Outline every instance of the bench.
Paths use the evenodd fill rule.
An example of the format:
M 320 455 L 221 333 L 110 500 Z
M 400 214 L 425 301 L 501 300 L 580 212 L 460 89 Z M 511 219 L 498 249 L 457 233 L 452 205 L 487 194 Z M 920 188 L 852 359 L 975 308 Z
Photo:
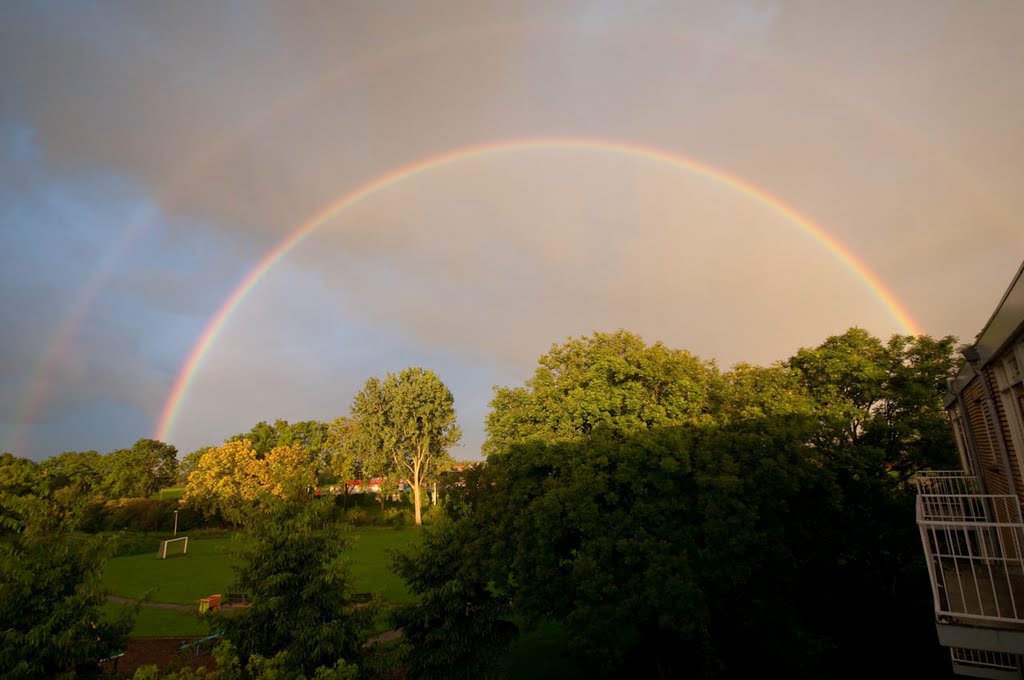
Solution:
M 227 593 L 225 597 L 225 604 L 239 606 L 247 606 L 249 602 L 246 594 L 242 593 Z

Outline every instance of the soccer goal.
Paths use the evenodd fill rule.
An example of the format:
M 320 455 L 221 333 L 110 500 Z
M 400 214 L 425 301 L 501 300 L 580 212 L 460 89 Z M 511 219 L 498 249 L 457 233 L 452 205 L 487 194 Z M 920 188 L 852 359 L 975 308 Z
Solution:
M 187 547 L 188 537 L 180 537 L 161 541 L 159 555 L 159 559 L 165 559 L 169 556 L 184 555 L 187 553 Z

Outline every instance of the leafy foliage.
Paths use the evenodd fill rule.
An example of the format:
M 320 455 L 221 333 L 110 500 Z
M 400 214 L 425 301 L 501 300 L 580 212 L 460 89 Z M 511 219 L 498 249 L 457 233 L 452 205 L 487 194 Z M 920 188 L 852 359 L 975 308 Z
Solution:
M 189 477 L 188 484 L 182 499 L 185 504 L 200 508 L 209 513 L 216 512 L 237 523 L 243 523 L 255 508 L 266 508 L 273 499 L 295 499 L 306 493 L 316 482 L 315 472 L 305 452 L 297 445 L 276 446 L 261 458 L 249 440 L 230 441 L 220 447 L 206 451 Z
M 686 351 L 670 349 L 659 343 L 649 346 L 637 335 L 621 330 L 614 333 L 597 333 L 556 345 L 538 360 L 539 366 L 523 388 L 496 388 L 486 423 L 488 436 L 483 448 L 485 456 L 533 438 L 549 443 L 579 439 L 599 427 L 624 434 L 631 434 L 649 428 L 707 421 L 714 409 L 714 394 L 719 375 L 713 364 L 704 363 Z
M 437 540 L 401 563 L 402 573 L 422 599 L 406 620 L 418 630 L 410 639 L 410 668 L 444 675 L 446 653 L 473 667 L 487 668 L 473 650 L 492 649 L 501 639 L 491 625 L 494 616 L 514 616 L 528 626 L 550 620 L 564 622 L 568 646 L 595 675 L 745 677 L 762 674 L 765 668 L 790 677 L 863 677 L 883 666 L 903 676 L 932 676 L 947 664 L 935 643 L 927 583 L 913 522 L 913 496 L 903 481 L 907 471 L 953 455 L 940 400 L 945 378 L 953 369 L 952 339 L 894 337 L 887 345 L 856 328 L 771 367 L 740 365 L 723 375 L 692 357 L 660 348 L 653 363 L 639 339 L 624 333 L 577 340 L 552 350 L 525 388 L 497 389 L 489 422 L 488 462 L 446 483 L 447 510 L 453 522 Z
M 354 445 L 357 424 L 355 420 L 345 417 L 338 417 L 329 423 L 324 448 L 324 454 L 328 472 L 334 479 L 336 484 L 342 489 L 344 502 L 347 507 L 349 492 L 348 480 L 360 478 L 363 473 L 365 454 Z
M 49 513 L 57 520 L 80 521 L 91 505 L 107 500 L 125 498 L 146 498 L 159 488 L 173 482 L 176 476 L 177 460 L 175 447 L 155 440 L 140 439 L 129 449 L 118 450 L 105 455 L 92 451 L 79 452 L 69 451 L 45 460 L 37 464 L 5 454 L 0 457 L 0 490 L 19 496 L 29 496 L 47 500 Z
M 425 482 L 450 460 L 447 451 L 461 439 L 461 433 L 457 425 L 453 396 L 435 372 L 410 366 L 397 374 L 388 373 L 384 379 L 370 378 L 354 400 L 350 411 L 358 423 L 349 445 L 362 452 L 366 473 L 386 477 L 394 473 L 407 479 L 413 491 L 415 520 L 417 525 L 422 524 L 421 502 Z
M 297 446 L 303 453 L 309 464 L 313 466 L 314 472 L 318 475 L 329 467 L 330 459 L 328 449 L 329 425 L 315 420 L 292 423 L 282 419 L 277 419 L 272 426 L 263 420 L 256 424 L 249 432 L 238 434 L 228 438 L 225 443 L 237 442 L 249 440 L 259 459 L 267 456 L 275 448 L 285 446 Z
M 131 628 L 131 610 L 116 622 L 104 621 L 101 610 L 105 595 L 99 585 L 100 570 L 106 547 L 99 539 L 71 538 L 44 508 L 45 502 L 25 495 L 13 501 L 19 506 L 13 514 L 20 518 L 17 534 L 0 543 L 0 675 L 11 679 L 67 676 L 96 669 L 96 663 L 120 647 Z M 6 505 L 16 497 L 5 496 Z
M 410 552 L 398 554 L 395 559 L 396 570 L 420 596 L 419 602 L 399 610 L 394 616 L 395 624 L 402 628 L 412 650 L 407 677 L 411 679 L 437 680 L 464 678 L 468 680 L 490 677 L 495 673 L 500 650 L 514 635 L 515 627 L 501 617 L 508 614 L 508 608 L 496 599 L 488 587 L 485 573 L 468 545 L 461 540 L 459 524 L 442 518 L 425 533 L 422 545 Z
M 328 505 L 313 503 L 302 507 L 282 506 L 255 527 L 251 546 L 245 549 L 240 567 L 237 572 L 236 588 L 250 595 L 252 606 L 222 619 L 226 634 L 246 664 L 257 655 L 267 659 L 286 653 L 277 662 L 290 672 L 312 674 L 320 667 L 334 667 L 339 659 L 358 661 L 362 644 L 372 624 L 373 608 L 354 606 L 345 558 L 346 542 L 336 525 L 323 528 L 329 513 Z
M 888 468 L 905 477 L 922 468 L 956 466 L 955 446 L 942 403 L 947 378 L 954 376 L 959 364 L 954 356 L 955 338 L 947 337 L 937 340 L 924 336 L 893 336 L 886 345 L 862 329 L 852 328 L 842 335 L 830 337 L 817 348 L 800 350 L 787 364 L 814 403 L 814 410 L 822 424 L 818 442 L 822 446 L 854 445 L 876 447 Z
M 139 439 L 131 448 L 114 451 L 104 457 L 105 476 L 103 482 L 105 496 L 109 498 L 126 498 L 130 497 L 147 498 L 161 488 L 172 485 L 176 481 L 177 461 L 177 449 L 173 446 L 153 439 Z

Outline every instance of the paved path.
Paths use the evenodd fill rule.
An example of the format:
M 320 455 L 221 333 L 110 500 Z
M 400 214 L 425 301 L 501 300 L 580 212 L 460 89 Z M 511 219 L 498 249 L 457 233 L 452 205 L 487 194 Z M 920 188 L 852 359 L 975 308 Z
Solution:
M 141 601 L 113 595 L 107 595 L 105 599 L 109 602 L 121 604 L 136 604 L 142 607 L 147 608 L 166 609 L 184 611 L 193 611 L 198 609 L 198 604 L 192 604 L 168 603 L 157 602 Z M 221 609 L 225 611 L 232 611 L 241 607 L 238 605 L 222 604 Z

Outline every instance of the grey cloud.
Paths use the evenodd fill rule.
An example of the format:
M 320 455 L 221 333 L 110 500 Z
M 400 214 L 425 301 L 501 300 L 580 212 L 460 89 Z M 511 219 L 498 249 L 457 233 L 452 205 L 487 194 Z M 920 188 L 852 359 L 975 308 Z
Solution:
M 84 191 L 95 204 L 136 202 L 154 207 L 153 223 L 105 286 L 67 364 L 55 367 L 49 418 L 64 418 L 100 393 L 154 418 L 174 373 L 205 322 L 249 267 L 297 226 L 344 193 L 415 160 L 495 139 L 574 135 L 638 142 L 694 159 L 752 183 L 805 214 L 870 267 L 930 333 L 967 335 L 978 328 L 977 311 L 1000 293 L 1024 246 L 1019 226 L 1024 85 L 1017 72 L 1024 57 L 1024 11 L 1014 5 L 920 2 L 871 6 L 809 3 L 475 3 L 336 4 L 6 3 L 0 11 L 0 126 L 32 139 L 30 159 L 10 152 L 0 165 L 0 199 L 12 204 L 53 179 L 101 175 L 130 182 L 130 191 Z M 337 385 L 418 352 L 475 376 L 460 382 L 477 400 L 487 376 L 528 375 L 535 356 L 563 336 L 623 326 L 721 361 L 771 361 L 855 323 L 883 335 L 897 328 L 880 304 L 843 265 L 763 204 L 693 175 L 618 155 L 548 152 L 511 154 L 427 172 L 380 192 L 317 231 L 251 293 L 196 378 L 194 425 L 181 425 L 184 442 L 218 438 L 261 417 L 326 415 L 349 394 Z M 0 341 L 4 365 L 30 366 L 88 267 L 57 277 L 12 265 L 5 275 L 0 320 L 17 326 Z M 27 389 L 29 372 L 19 367 L 0 384 L 0 414 L 8 414 Z M 355 323 L 374 347 L 332 351 L 337 324 Z M 124 212 L 111 211 L 106 229 L 127 228 Z M 954 262 L 959 294 L 947 292 Z M 17 224 L 30 226 L 37 216 L 19 212 Z

